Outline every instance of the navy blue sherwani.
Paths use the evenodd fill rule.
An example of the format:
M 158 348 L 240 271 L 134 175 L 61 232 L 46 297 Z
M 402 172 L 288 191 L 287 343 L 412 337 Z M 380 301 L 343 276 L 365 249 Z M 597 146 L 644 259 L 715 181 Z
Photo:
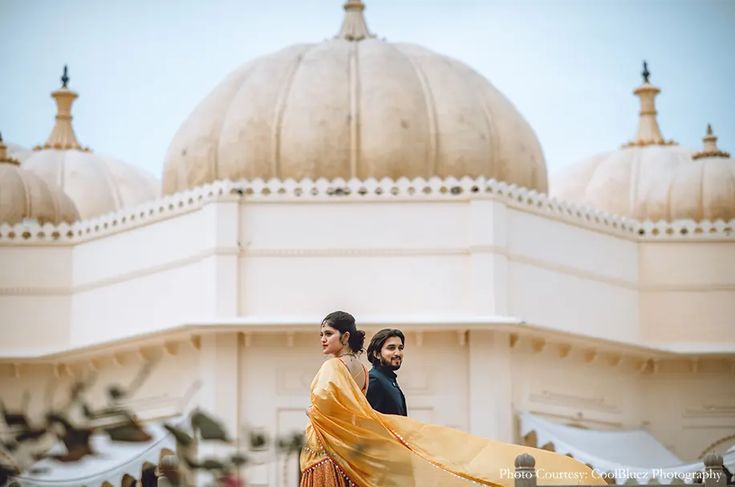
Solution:
M 379 365 L 374 365 L 370 371 L 369 376 L 369 385 L 366 396 L 373 409 L 385 414 L 391 414 L 407 416 L 407 410 L 405 397 L 397 382 L 397 377 L 394 371 Z

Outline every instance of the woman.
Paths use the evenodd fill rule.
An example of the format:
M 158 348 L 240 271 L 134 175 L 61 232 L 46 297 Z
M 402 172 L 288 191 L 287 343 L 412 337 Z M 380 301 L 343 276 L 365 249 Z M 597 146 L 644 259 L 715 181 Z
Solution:
M 346 312 L 334 312 L 322 321 L 320 334 L 323 353 L 335 357 L 324 362 L 311 385 L 311 406 L 308 412 L 310 423 L 306 428 L 305 443 L 300 460 L 302 475 L 301 487 L 448 487 L 473 485 L 512 486 L 514 462 L 517 454 L 528 453 L 535 457 L 537 471 L 545 473 L 538 483 L 542 485 L 606 484 L 584 465 L 568 457 L 543 450 L 492 441 L 449 428 L 426 424 L 402 416 L 381 414 L 371 408 L 365 397 L 368 380 L 367 371 L 356 356 L 362 351 L 365 333 L 356 329 L 354 318 Z
M 343 379 L 348 376 L 352 383 L 348 388 L 361 383 L 360 394 L 364 395 L 367 391 L 368 379 L 367 369 L 357 360 L 357 355 L 362 353 L 365 336 L 365 331 L 357 331 L 354 318 L 348 313 L 339 311 L 328 314 L 321 323 L 320 336 L 323 354 L 335 357 L 325 363 L 322 368 L 329 364 L 328 368 L 343 368 Z M 316 431 L 311 422 L 307 426 L 305 433 L 305 445 L 301 453 L 300 461 L 302 473 L 301 487 L 329 487 L 354 485 L 349 480 L 334 460 L 326 454 Z M 314 407 L 313 402 L 307 413 L 311 417 Z M 312 393 L 314 390 L 314 383 L 312 383 Z

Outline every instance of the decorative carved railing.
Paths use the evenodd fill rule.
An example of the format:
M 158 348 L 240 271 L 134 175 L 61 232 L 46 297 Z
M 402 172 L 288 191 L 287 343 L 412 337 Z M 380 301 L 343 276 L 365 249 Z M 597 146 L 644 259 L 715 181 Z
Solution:
M 258 179 L 237 181 L 221 180 L 171 195 L 130 208 L 69 224 L 39 224 L 33 221 L 10 225 L 0 222 L 0 244 L 67 244 L 80 242 L 143 225 L 199 209 L 209 202 L 230 199 L 242 202 L 301 201 L 410 201 L 465 200 L 480 197 L 489 197 L 515 208 L 634 240 L 685 240 L 735 239 L 735 220 L 697 221 L 688 220 L 666 221 L 640 221 L 610 214 L 594 208 L 556 199 L 530 189 L 484 177 L 474 178 L 434 178 L 416 178 L 349 180 L 337 179 L 299 180 Z

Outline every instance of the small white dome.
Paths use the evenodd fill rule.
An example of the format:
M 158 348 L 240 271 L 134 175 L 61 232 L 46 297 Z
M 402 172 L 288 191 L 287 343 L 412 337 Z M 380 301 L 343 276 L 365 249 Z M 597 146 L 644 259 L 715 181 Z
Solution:
M 167 152 L 163 181 L 164 193 L 172 193 L 219 179 L 264 178 L 347 178 L 486 176 L 545 192 L 547 188 L 546 168 L 540 144 L 528 123 L 508 100 L 482 76 L 461 62 L 412 44 L 388 43 L 369 34 L 362 14 L 363 2 L 348 0 L 343 28 L 336 38 L 317 44 L 295 45 L 249 63 L 236 70 L 208 95 L 181 126 Z
M 592 206 L 616 215 L 645 220 L 672 220 L 672 196 L 670 187 L 682 164 L 692 163 L 691 155 L 692 151 L 677 145 L 671 146 L 660 146 L 653 145 L 644 147 L 629 147 L 596 155 L 587 160 L 564 169 L 551 176 L 551 194 L 558 198 Z
M 45 149 L 35 152 L 23 163 L 22 167 L 36 174 L 50 185 L 60 187 L 74 201 L 83 220 L 155 199 L 159 196 L 159 182 L 153 177 L 134 166 L 112 158 L 74 149 Z
M 32 173 L 21 168 L 17 160 L 9 156 L 7 149 L 0 136 L 0 223 L 14 224 L 19 223 L 26 219 L 34 219 L 43 224 L 48 223 L 57 224 L 63 222 L 72 223 L 78 219 L 79 215 L 75 206 L 71 199 L 58 188 L 49 186 L 39 177 Z
M 112 158 L 95 154 L 87 148 L 83 148 L 78 142 L 71 123 L 71 106 L 77 94 L 66 87 L 68 80 L 65 67 L 62 88 L 51 93 L 57 104 L 56 124 L 46 143 L 42 146 L 35 147 L 32 153 L 22 163 L 22 167 L 40 176 L 48 185 L 60 187 L 74 202 L 82 219 L 86 219 L 158 198 L 160 185 L 156 179 L 134 166 Z

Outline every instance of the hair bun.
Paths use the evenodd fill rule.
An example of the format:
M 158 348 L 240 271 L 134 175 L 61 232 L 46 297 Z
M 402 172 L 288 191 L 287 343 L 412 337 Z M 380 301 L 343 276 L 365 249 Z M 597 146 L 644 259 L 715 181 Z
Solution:
M 350 334 L 349 343 L 350 347 L 354 352 L 359 353 L 363 352 L 364 348 L 365 336 L 366 336 L 365 331 L 361 330 L 355 330 L 354 334 Z

